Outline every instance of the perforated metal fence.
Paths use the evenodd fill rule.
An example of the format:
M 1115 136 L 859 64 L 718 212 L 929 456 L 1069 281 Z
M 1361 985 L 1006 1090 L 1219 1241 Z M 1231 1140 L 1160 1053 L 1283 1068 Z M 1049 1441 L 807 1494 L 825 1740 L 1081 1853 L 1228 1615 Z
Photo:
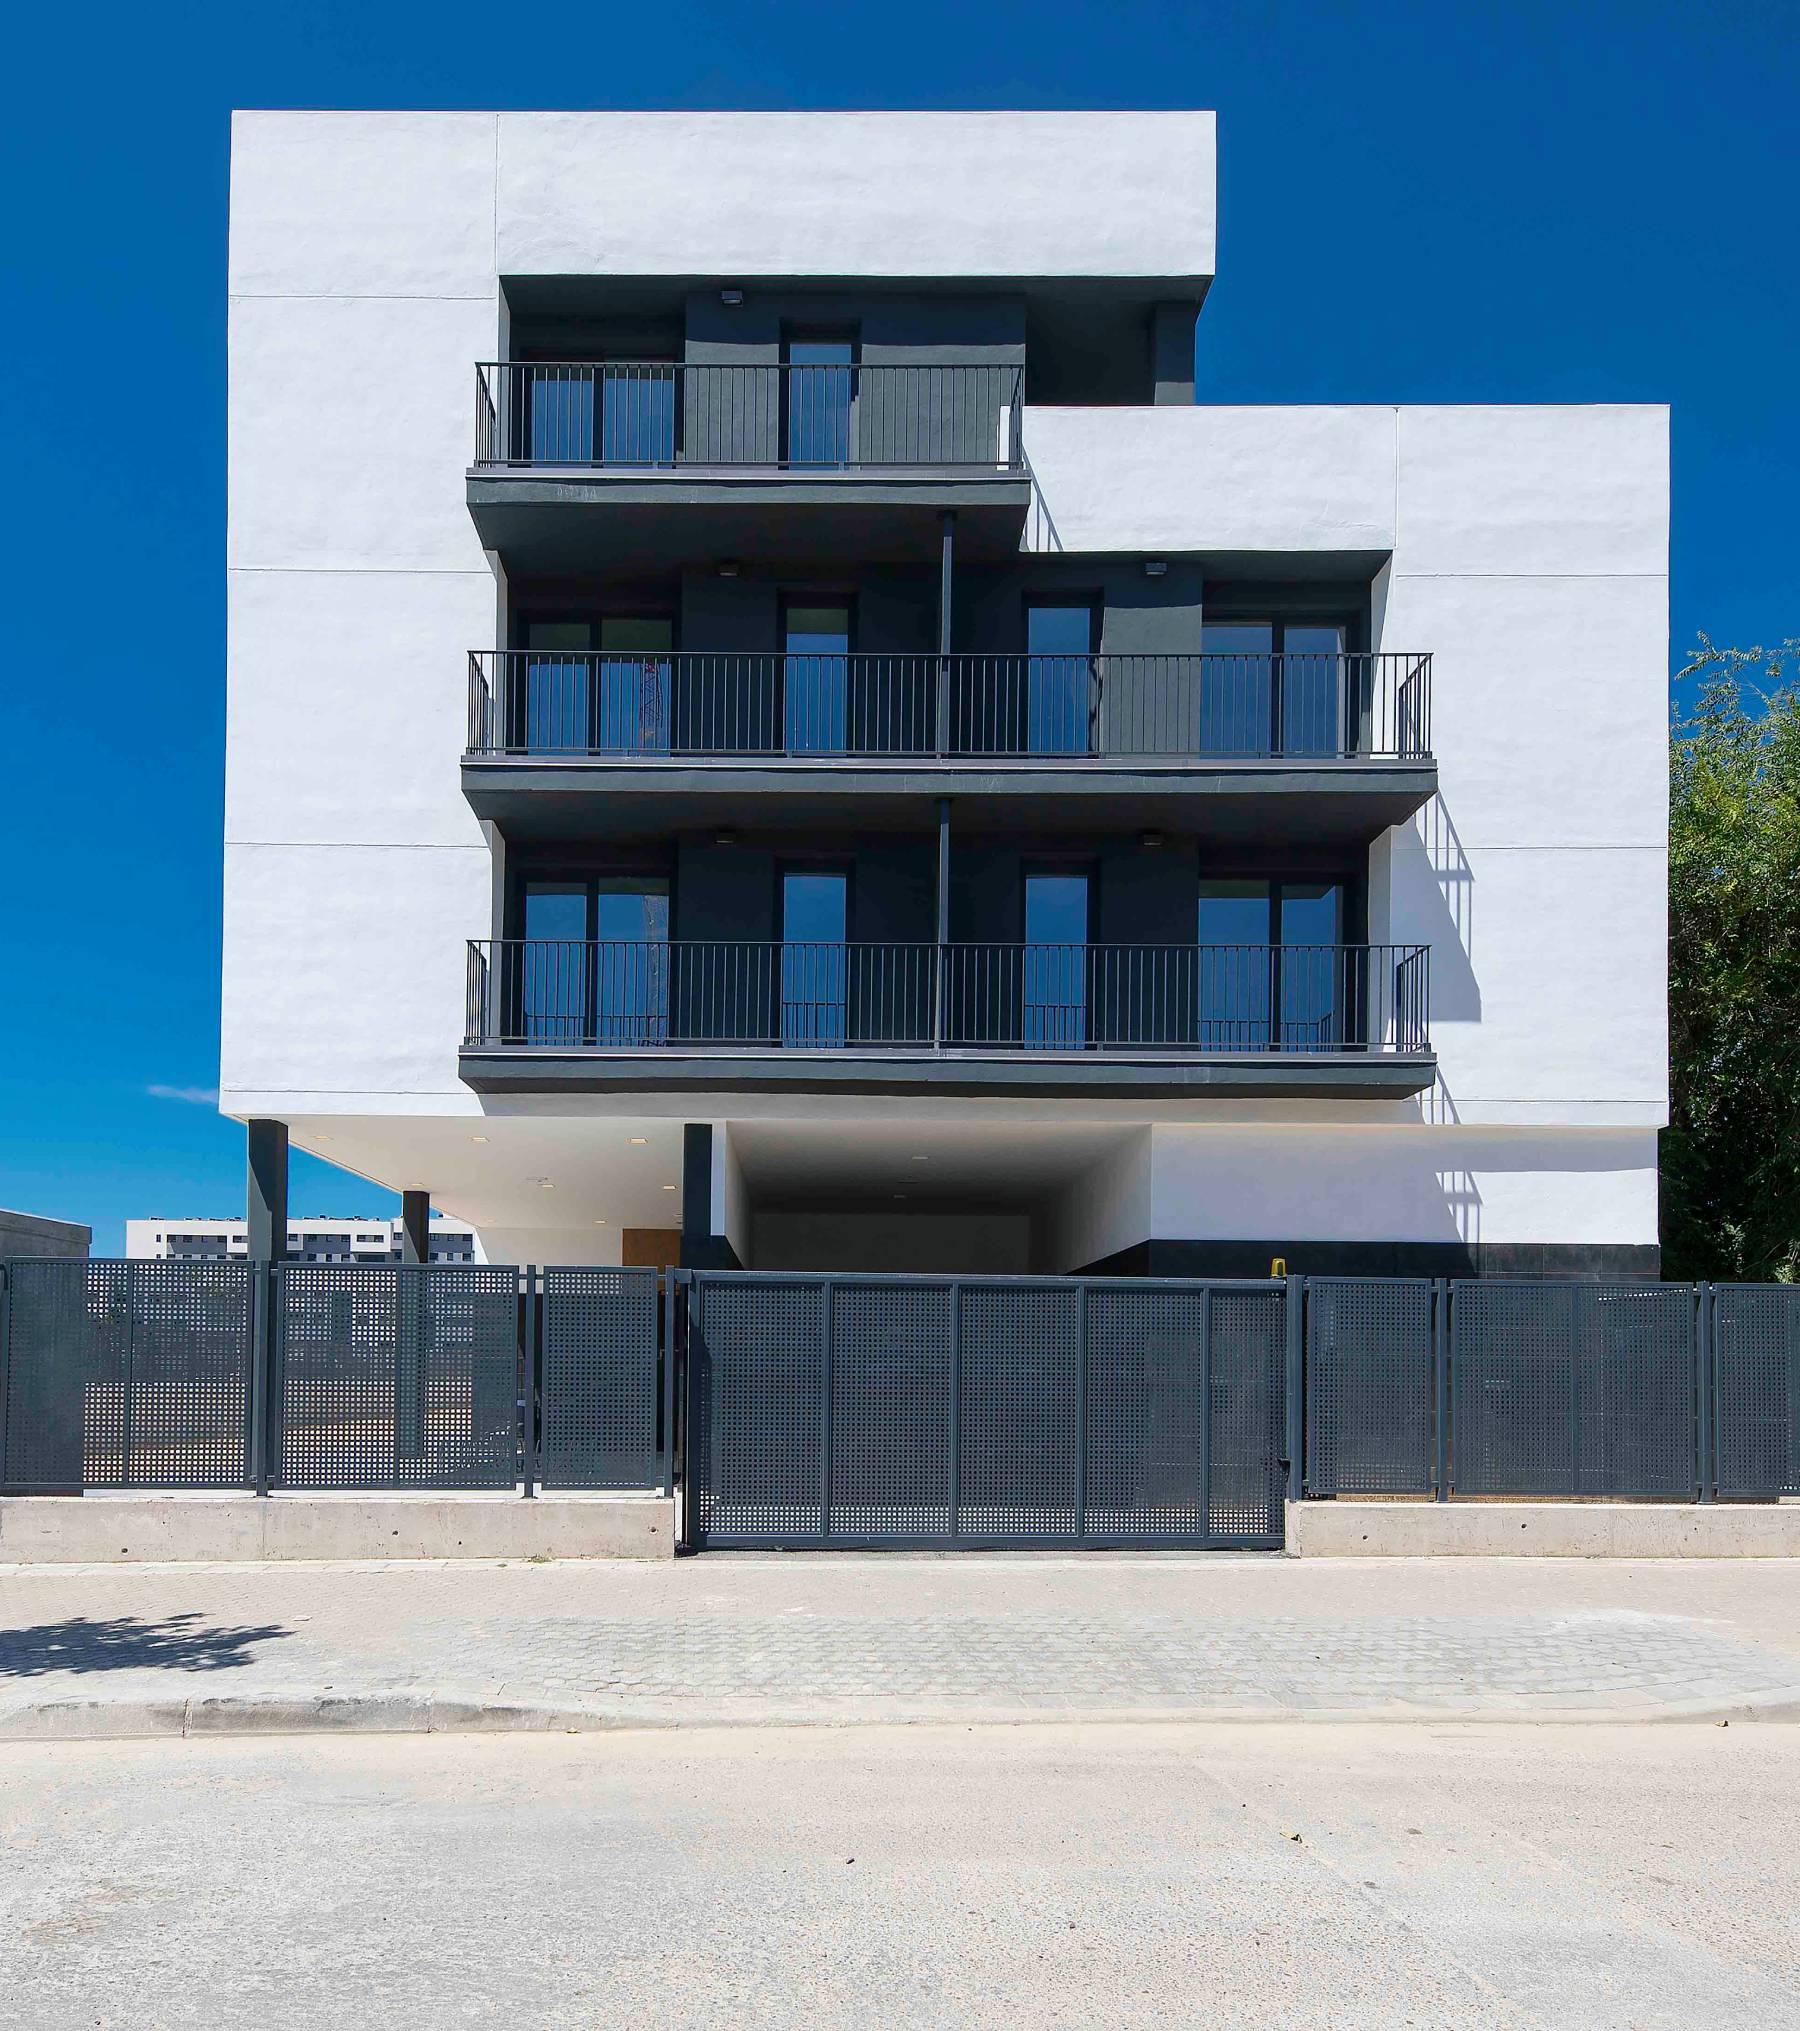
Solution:
M 205 1488 L 243 1486 L 249 1471 L 253 1282 L 248 1264 L 231 1262 L 71 1261 L 25 1259 L 5 1264 L 3 1402 L 0 1484 L 19 1491 L 145 1486 Z
M 0 1264 L 0 1488 L 15 1492 L 77 1492 L 84 1488 L 497 1489 L 514 1487 L 669 1489 L 673 1383 L 657 1270 L 519 1269 L 475 1265 L 257 1264 L 241 1261 L 26 1261 Z
M 789 1276 L 718 1273 L 695 1276 L 688 1309 L 687 1531 L 695 1545 L 1276 1544 L 1281 1541 L 1287 1289 L 1279 1283 L 1197 1284 L 1172 1281 Z
M 1706 1298 L 1712 1359 L 1713 1426 L 1718 1492 L 1728 1497 L 1761 1498 L 1800 1495 L 1800 1286 L 1718 1285 L 1709 1288 Z
M 276 1384 L 271 1399 L 270 1478 L 291 1488 L 508 1487 L 519 1477 L 520 1281 L 517 1270 L 468 1265 L 291 1265 L 275 1271 Z
M 1448 1424 L 1441 1382 L 1441 1345 L 1447 1310 L 1447 1288 L 1429 1280 L 1308 1278 L 1306 1288 L 1306 1488 L 1315 1495 L 1429 1493 L 1439 1484 L 1441 1440 Z
M 672 1360 L 661 1338 L 663 1286 L 658 1270 L 645 1268 L 547 1268 L 539 1274 L 537 1301 L 537 1467 L 545 1488 L 630 1489 L 664 1485 L 672 1431 Z
M 1800 1287 L 1498 1279 L 1442 1283 L 1308 1279 L 1306 1298 L 1306 1493 L 1707 1500 L 1772 1498 L 1800 1491 Z

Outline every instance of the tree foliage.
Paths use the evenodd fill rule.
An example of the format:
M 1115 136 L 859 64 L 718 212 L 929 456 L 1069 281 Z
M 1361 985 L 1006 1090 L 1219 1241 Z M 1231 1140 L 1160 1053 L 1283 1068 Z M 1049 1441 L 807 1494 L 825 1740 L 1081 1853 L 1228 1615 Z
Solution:
M 1676 717 L 1671 751 L 1670 932 L 1671 1123 L 1661 1142 L 1662 1232 L 1665 1276 L 1790 1281 L 1800 1277 L 1800 639 L 1769 649 L 1723 649 L 1704 637 L 1679 676 L 1699 681 L 1694 710 Z

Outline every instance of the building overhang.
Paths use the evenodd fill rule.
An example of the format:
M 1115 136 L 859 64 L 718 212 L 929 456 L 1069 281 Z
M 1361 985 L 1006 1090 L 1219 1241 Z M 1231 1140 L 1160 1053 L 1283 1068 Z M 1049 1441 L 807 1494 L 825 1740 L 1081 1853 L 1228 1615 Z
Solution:
M 724 558 L 764 564 L 802 556 L 822 562 L 938 562 L 943 511 L 955 512 L 958 559 L 1014 557 L 1020 550 L 1030 498 L 1030 481 L 1021 470 L 918 467 L 811 475 L 684 466 L 669 471 L 474 467 L 467 474 L 467 503 L 483 548 L 501 556 L 509 571 L 526 576 L 564 576 L 590 570 L 599 555 L 615 570 L 663 571 Z
M 483 1094 L 821 1093 L 871 1096 L 946 1095 L 1056 1099 L 1068 1097 L 1172 1098 L 1404 1099 L 1427 1089 L 1436 1077 L 1436 1054 L 1218 1054 L 1200 1058 L 1113 1050 L 1053 1055 L 1027 1051 L 812 1051 L 723 1048 L 659 1051 L 466 1046 L 460 1053 L 459 1073 L 470 1087 Z
M 950 798 L 960 822 L 989 832 L 1042 831 L 1048 799 L 1060 820 L 1090 831 L 1154 831 L 1215 841 L 1365 845 L 1420 810 L 1437 789 L 1436 762 L 1296 760 L 1226 762 L 917 760 L 905 764 L 832 755 L 815 759 L 615 760 L 464 755 L 463 789 L 477 817 L 497 824 L 512 842 L 624 838 L 690 828 L 784 826 L 922 833 L 935 827 L 937 799 Z

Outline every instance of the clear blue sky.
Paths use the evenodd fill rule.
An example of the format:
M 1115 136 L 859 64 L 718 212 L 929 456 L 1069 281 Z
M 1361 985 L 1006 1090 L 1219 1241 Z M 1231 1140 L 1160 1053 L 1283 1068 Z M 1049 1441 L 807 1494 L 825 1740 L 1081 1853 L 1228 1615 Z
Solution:
M 9 649 L 4 690 L 6 943 L 0 965 L 0 1204 L 91 1221 L 99 1250 L 117 1250 L 128 1213 L 231 1212 L 242 1203 L 242 1131 L 215 1114 L 223 696 L 224 353 L 228 114 L 230 107 L 1209 107 L 1219 112 L 1220 274 L 1200 324 L 1199 398 L 1226 402 L 1669 400 L 1675 409 L 1673 638 L 1752 642 L 1800 632 L 1800 9 L 1793 0 L 1298 4 L 920 0 L 878 9 L 801 0 L 597 7 L 344 4 L 220 5 L 31 7 L 8 30 L 7 227 Z M 380 1211 L 391 1197 L 301 1158 L 294 1210 Z

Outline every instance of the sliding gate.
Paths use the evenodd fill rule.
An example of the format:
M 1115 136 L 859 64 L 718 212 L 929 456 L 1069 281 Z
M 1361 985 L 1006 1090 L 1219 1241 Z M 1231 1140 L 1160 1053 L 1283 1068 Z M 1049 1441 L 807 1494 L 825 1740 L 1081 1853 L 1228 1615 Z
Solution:
M 1284 1366 L 1288 1295 L 1281 1283 L 881 1276 L 700 1272 L 687 1289 L 686 1540 L 695 1547 L 1131 1546 L 1275 1547 L 1282 1542 Z

